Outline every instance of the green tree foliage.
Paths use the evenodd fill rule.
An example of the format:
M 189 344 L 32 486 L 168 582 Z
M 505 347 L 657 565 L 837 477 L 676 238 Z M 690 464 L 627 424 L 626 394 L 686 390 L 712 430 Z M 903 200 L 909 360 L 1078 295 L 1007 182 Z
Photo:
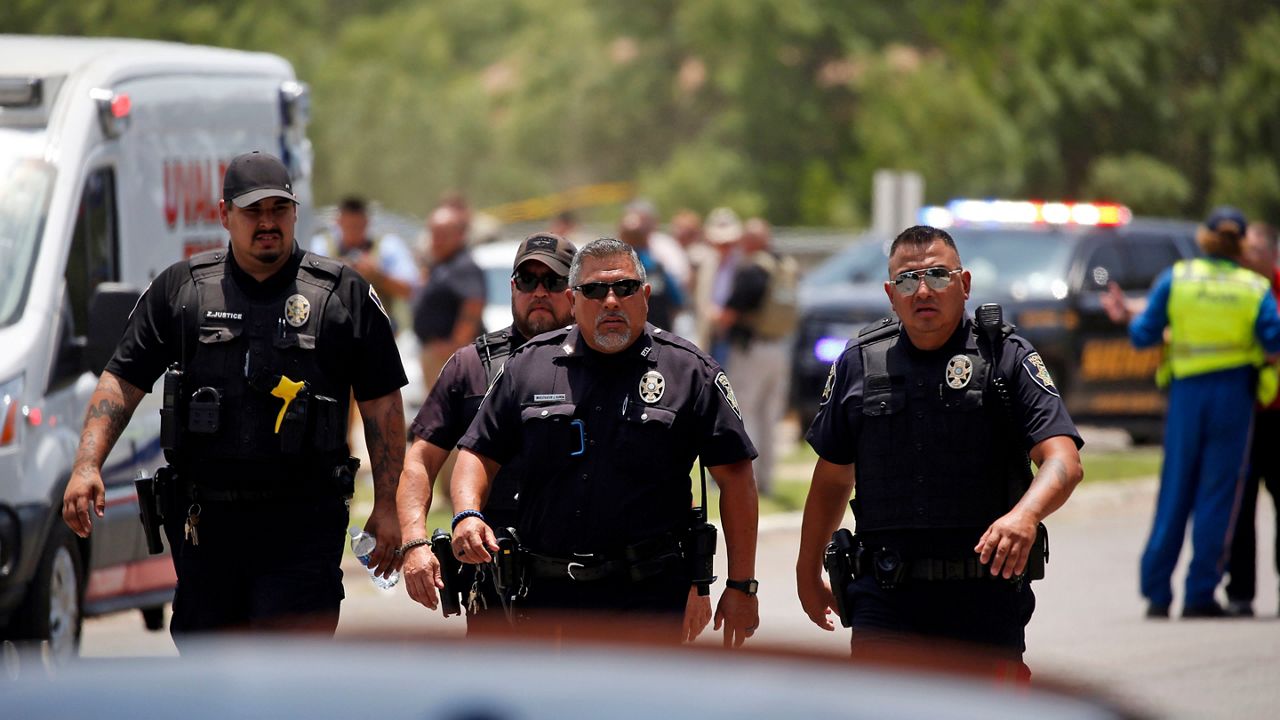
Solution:
M 236 47 L 283 54 L 312 87 L 317 199 L 326 202 L 355 189 L 403 212 L 423 214 L 442 193 L 459 189 L 481 207 L 593 183 L 631 180 L 666 213 L 686 206 L 704 212 L 721 203 L 783 223 L 852 225 L 866 222 L 872 171 L 882 167 L 922 172 L 931 202 L 964 195 L 1119 199 L 1144 214 L 1199 216 L 1211 203 L 1231 202 L 1261 216 L 1280 221 L 1280 13 L 1272 0 L 899 0 L 889 3 L 836 0 L 649 0 L 640 3 L 579 0 L 492 0 L 478 4 L 439 0 L 282 0 L 267 4 L 230 0 L 10 0 L 0 5 L 0 32 L 127 36 Z

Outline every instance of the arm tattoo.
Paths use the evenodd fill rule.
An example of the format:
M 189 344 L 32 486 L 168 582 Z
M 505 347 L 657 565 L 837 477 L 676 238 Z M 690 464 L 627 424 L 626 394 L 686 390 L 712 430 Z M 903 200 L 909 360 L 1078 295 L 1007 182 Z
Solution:
M 403 465 L 405 450 L 405 433 L 402 400 L 397 392 L 394 397 L 368 403 L 362 409 L 366 442 L 370 458 L 375 490 L 379 494 L 386 493 L 394 497 Z M 367 407 L 371 412 L 365 413 Z
M 1042 480 L 1047 483 L 1057 486 L 1065 486 L 1067 483 L 1068 472 L 1066 467 L 1062 460 L 1055 458 L 1049 458 L 1040 466 L 1036 475 L 1036 480 Z
M 135 409 L 145 394 L 142 390 L 105 373 L 92 397 L 87 413 L 75 462 L 77 474 L 100 468 L 130 420 Z

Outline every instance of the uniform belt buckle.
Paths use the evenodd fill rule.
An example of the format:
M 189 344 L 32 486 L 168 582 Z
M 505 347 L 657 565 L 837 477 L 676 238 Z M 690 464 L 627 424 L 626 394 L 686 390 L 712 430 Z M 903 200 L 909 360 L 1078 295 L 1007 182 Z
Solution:
M 583 563 L 570 560 L 566 566 L 566 573 L 571 580 L 578 581 L 580 580 L 574 574 L 574 568 L 585 569 L 586 567 Z M 585 559 L 595 559 L 595 554 L 582 554 L 574 553 L 575 557 L 579 557 Z

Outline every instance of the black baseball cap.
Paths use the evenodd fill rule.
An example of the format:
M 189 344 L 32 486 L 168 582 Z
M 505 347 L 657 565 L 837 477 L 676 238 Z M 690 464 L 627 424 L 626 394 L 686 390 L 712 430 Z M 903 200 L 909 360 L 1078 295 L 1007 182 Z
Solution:
M 273 156 L 259 151 L 255 151 L 236 156 L 228 166 L 224 177 L 223 190 L 223 199 L 242 209 L 268 197 L 278 197 L 287 199 L 296 203 L 298 198 L 293 194 L 291 179 L 287 169 L 280 160 Z
M 525 261 L 533 259 L 543 263 L 554 272 L 562 276 L 568 276 L 571 262 L 576 252 L 576 247 L 570 242 L 555 234 L 546 232 L 541 232 L 527 236 L 518 248 L 512 269 L 518 268 Z

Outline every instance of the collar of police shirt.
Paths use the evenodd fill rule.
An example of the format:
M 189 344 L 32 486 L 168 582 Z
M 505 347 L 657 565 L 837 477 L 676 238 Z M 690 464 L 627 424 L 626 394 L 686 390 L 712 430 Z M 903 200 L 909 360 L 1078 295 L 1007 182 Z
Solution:
M 642 359 L 656 366 L 659 349 L 653 338 L 654 333 L 664 332 L 646 322 L 642 334 L 629 346 L 619 353 L 603 353 L 593 349 L 588 345 L 578 326 L 572 326 L 562 346 L 567 351 L 556 359 L 581 359 L 597 363 L 607 364 Z

